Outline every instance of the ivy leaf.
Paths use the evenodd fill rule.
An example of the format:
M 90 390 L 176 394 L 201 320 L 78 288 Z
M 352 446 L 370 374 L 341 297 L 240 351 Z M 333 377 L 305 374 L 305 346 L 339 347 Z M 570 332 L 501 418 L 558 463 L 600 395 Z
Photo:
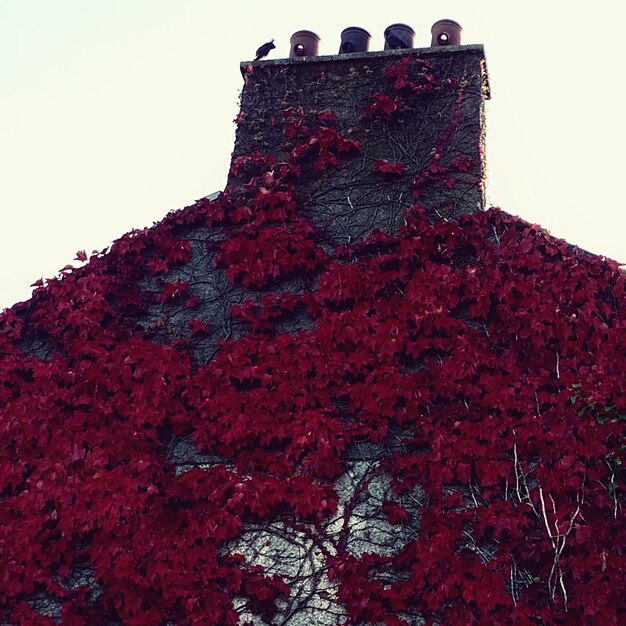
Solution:
M 406 164 L 399 162 L 390 162 L 384 159 L 379 159 L 374 161 L 374 172 L 393 178 L 401 176 L 404 172 L 406 168 Z
M 385 514 L 390 524 L 396 525 L 402 522 L 406 522 L 410 519 L 410 515 L 406 509 L 401 505 L 393 501 L 385 501 L 382 505 L 382 510 Z

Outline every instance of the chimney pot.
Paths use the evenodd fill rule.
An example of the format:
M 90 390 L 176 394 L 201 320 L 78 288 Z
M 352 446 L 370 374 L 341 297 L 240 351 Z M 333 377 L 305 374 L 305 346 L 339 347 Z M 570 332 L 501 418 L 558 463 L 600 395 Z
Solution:
M 316 33 L 306 30 L 301 30 L 292 34 L 290 42 L 291 46 L 289 58 L 295 58 L 309 56 L 316 56 L 318 53 L 318 49 L 320 38 Z
M 369 32 L 362 28 L 358 27 L 348 27 L 341 32 L 341 42 L 339 52 L 339 54 L 358 52 L 367 52 L 369 47 L 369 43 L 371 36 Z
M 413 48 L 415 32 L 411 27 L 405 24 L 392 24 L 384 30 L 385 44 L 384 49 Z
M 461 45 L 461 38 L 462 28 L 460 24 L 453 20 L 447 19 L 443 19 L 434 23 L 431 29 L 432 38 L 431 47 L 435 47 L 451 45 Z

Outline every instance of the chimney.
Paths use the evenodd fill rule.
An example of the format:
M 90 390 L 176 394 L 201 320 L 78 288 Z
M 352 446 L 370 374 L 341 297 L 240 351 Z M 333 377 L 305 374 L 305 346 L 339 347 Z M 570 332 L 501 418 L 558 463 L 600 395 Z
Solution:
M 421 207 L 431 219 L 453 219 L 485 208 L 484 187 L 484 101 L 490 97 L 483 46 L 479 45 L 449 45 L 439 41 L 429 47 L 392 49 L 325 56 L 306 56 L 241 64 L 245 78 L 232 163 L 240 163 L 252 154 L 270 156 L 273 161 L 294 166 L 298 213 L 323 229 L 334 244 L 362 239 L 377 229 L 392 234 L 404 221 L 404 211 Z M 410 26 L 394 24 L 376 44 L 387 46 L 390 32 L 413 46 Z M 232 167 L 228 184 L 245 184 L 250 173 Z M 446 19 L 443 31 L 456 42 L 461 26 Z M 292 37 L 292 53 L 301 31 Z
M 461 41 L 462 27 L 456 21 L 447 19 L 437 21 L 432 27 L 431 30 L 432 37 L 431 46 L 461 45 Z
M 295 58 L 311 56 L 316 56 L 318 51 L 319 37 L 316 33 L 306 30 L 300 30 L 293 34 L 290 40 L 291 49 L 290 50 L 290 58 Z
M 368 49 L 371 36 L 369 32 L 362 28 L 358 27 L 348 27 L 341 32 L 341 40 L 339 52 L 340 54 L 344 54 L 358 52 L 366 52 Z
M 414 48 L 413 43 L 415 35 L 415 31 L 409 26 L 405 24 L 392 24 L 384 30 L 385 44 L 385 49 Z

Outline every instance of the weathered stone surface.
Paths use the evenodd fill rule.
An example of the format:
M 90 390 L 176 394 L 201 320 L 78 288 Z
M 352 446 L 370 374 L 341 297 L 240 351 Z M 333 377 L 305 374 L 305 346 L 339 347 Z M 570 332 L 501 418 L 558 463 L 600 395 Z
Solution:
M 233 158 L 256 151 L 287 159 L 283 141 L 277 130 L 284 121 L 284 110 L 289 107 L 302 107 L 305 112 L 332 110 L 338 117 L 337 126 L 347 138 L 360 141 L 362 148 L 359 158 L 307 183 L 306 178 L 297 186 L 301 213 L 327 232 L 333 244 L 355 242 L 377 229 L 391 233 L 401 224 L 403 211 L 413 203 L 410 188 L 402 181 L 410 181 L 429 167 L 436 149 L 446 142 L 446 149 L 438 164 L 449 166 L 452 161 L 461 157 L 471 159 L 472 167 L 458 178 L 452 189 L 438 184 L 428 188 L 422 201 L 435 217 L 453 218 L 485 208 L 484 187 L 484 100 L 490 97 L 483 46 L 456 46 L 447 48 L 430 48 L 259 62 L 241 66 L 246 79 L 241 99 L 243 118 L 239 124 Z M 407 109 L 394 120 L 367 119 L 364 111 L 374 93 L 396 93 L 388 87 L 392 81 L 384 75 L 386 70 L 406 56 L 428 63 L 435 80 L 434 89 L 406 96 Z M 373 173 L 373 161 L 383 158 L 405 163 L 406 169 L 402 180 L 383 181 Z M 230 176 L 229 185 L 239 182 L 235 176 Z M 458 103 L 455 95 L 460 89 L 462 93 Z

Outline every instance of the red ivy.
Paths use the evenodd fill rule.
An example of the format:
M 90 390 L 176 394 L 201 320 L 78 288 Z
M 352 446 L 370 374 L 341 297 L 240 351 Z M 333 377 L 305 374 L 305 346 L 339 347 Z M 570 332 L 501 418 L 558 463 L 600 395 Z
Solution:
M 292 226 L 274 226 L 246 232 L 237 237 L 232 237 L 222 244 L 216 263 L 216 267 L 223 267 L 231 280 L 242 283 L 243 287 L 260 289 L 275 281 L 291 276 L 296 272 L 304 274 L 313 272 L 324 260 L 325 256 L 322 250 L 315 243 L 312 230 L 306 222 L 297 222 Z
M 384 176 L 389 178 L 393 178 L 401 176 L 406 168 L 406 164 L 399 162 L 390 162 L 385 159 L 374 160 L 374 171 Z
M 332 112 L 321 112 L 309 132 L 294 123 L 285 162 L 259 153 L 234 157 L 230 172 L 241 181 L 213 202 L 202 200 L 148 230 L 133 231 L 83 266 L 37 286 L 30 301 L 0 313 L 0 618 L 10 624 L 50 624 L 31 601 L 38 593 L 57 599 L 63 624 L 118 622 L 126 624 L 238 624 L 241 607 L 269 623 L 298 582 L 252 564 L 230 547 L 251 528 L 278 522 L 311 542 L 330 584 L 319 600 L 341 604 L 350 623 L 407 624 L 417 614 L 428 624 L 621 625 L 626 617 L 626 525 L 624 521 L 626 294 L 624 275 L 615 263 L 578 251 L 533 226 L 494 209 L 451 222 L 429 220 L 419 203 L 406 212 L 402 228 L 342 246 L 335 257 L 321 248 L 319 231 L 300 216 L 295 184 L 303 170 L 325 172 L 358 153 L 360 145 L 339 130 Z M 207 252 L 215 255 L 215 268 L 245 293 L 230 312 L 239 332 L 225 334 L 208 362 L 192 363 L 178 335 L 202 339 L 214 329 L 195 315 L 156 344 L 138 320 L 178 308 L 199 308 L 207 294 L 178 276 L 191 269 L 192 247 L 180 234 L 193 226 L 224 234 Z M 358 556 L 346 549 L 350 519 L 374 478 L 388 479 L 391 491 L 371 509 L 407 540 L 391 555 L 364 552 Z M 455 114 L 427 164 L 410 183 L 417 198 L 427 184 L 466 181 L 474 163 L 465 155 L 449 155 L 449 139 L 457 123 L 464 89 L 459 85 Z M 405 58 L 387 70 L 395 97 L 373 94 L 368 112 L 391 117 L 401 104 L 394 98 L 437 86 L 428 63 L 412 64 Z M 364 444 L 377 451 L 375 472 L 342 501 L 335 484 L 350 462 L 349 452 Z M 193 441 L 208 462 L 178 472 L 169 449 L 176 437 Z M 300 278 L 302 293 L 257 293 L 290 278 Z M 374 169 L 382 175 L 401 175 L 404 165 L 380 158 Z M 298 314 L 306 320 L 300 331 L 284 332 L 280 323 Z M 75 586 L 72 576 L 87 567 L 96 584 Z M 306 118 L 304 109 L 285 112 L 285 124 Z

